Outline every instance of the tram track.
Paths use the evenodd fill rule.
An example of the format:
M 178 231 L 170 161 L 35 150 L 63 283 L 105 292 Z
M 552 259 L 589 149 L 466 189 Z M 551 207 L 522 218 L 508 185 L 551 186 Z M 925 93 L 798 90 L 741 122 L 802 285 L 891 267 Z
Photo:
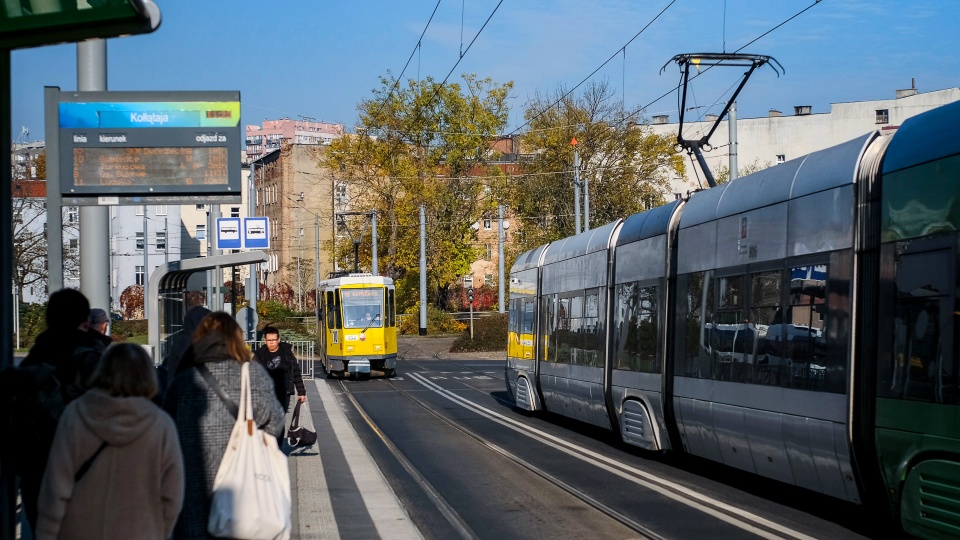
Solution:
M 397 393 L 424 410 L 439 421 L 465 435 L 484 448 L 495 453 L 534 474 L 609 518 L 625 526 L 644 538 L 652 540 L 665 540 L 665 538 L 636 521 L 608 506 L 595 498 L 503 448 L 487 440 L 439 413 L 431 406 L 391 380 L 391 384 Z M 463 538 L 479 538 L 442 496 L 390 440 L 363 408 L 341 380 L 341 387 L 354 408 L 389 451 L 424 490 L 430 500 Z

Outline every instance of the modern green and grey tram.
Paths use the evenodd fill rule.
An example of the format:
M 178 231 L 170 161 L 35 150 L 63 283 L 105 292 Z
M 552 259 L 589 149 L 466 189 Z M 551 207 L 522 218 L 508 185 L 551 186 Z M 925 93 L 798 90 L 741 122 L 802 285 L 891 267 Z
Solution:
M 960 259 L 960 139 L 953 136 L 960 124 L 960 101 L 914 117 L 891 135 L 872 133 L 522 254 L 511 271 L 510 336 L 518 338 L 529 331 L 531 347 L 508 346 L 507 387 L 520 409 L 548 411 L 618 431 L 625 442 L 647 449 L 680 451 L 854 503 L 880 505 L 907 533 L 928 538 L 960 538 Z

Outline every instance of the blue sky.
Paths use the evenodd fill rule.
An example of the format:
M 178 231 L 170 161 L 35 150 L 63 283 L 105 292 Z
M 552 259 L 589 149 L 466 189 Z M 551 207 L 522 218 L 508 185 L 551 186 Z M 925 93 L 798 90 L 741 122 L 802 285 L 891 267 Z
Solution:
M 164 22 L 153 34 L 108 40 L 108 90 L 240 90 L 243 124 L 258 124 L 265 119 L 302 116 L 344 124 L 352 132 L 358 101 L 369 98 L 387 69 L 398 75 L 411 55 L 437 3 L 433 0 L 325 1 L 157 0 Z M 501 82 L 514 81 L 509 130 L 523 124 L 523 107 L 534 94 L 572 88 L 600 67 L 591 80 L 606 81 L 629 106 L 647 106 L 647 115 L 666 114 L 677 120 L 677 92 L 655 101 L 680 81 L 676 63 L 659 70 L 677 53 L 732 52 L 814 3 L 810 0 L 751 1 L 747 0 L 594 0 L 442 0 L 403 78 L 431 76 L 441 81 L 456 64 L 462 47 L 466 51 L 450 80 L 467 71 Z M 814 113 L 829 111 L 829 103 L 892 98 L 896 89 L 909 88 L 913 77 L 920 92 L 960 86 L 960 66 L 956 25 L 960 18 L 960 6 L 949 0 L 891 1 L 823 0 L 741 52 L 774 56 L 786 70 L 779 77 L 768 67 L 757 70 L 738 99 L 739 118 L 765 116 L 771 107 L 791 114 L 793 105 L 812 105 Z M 30 140 L 43 139 L 43 86 L 76 91 L 76 45 L 68 44 L 12 52 L 12 132 L 15 140 L 26 125 Z M 722 101 L 742 69 L 715 70 L 694 81 L 687 106 L 708 106 Z M 668 4 L 669 8 L 625 48 L 620 50 Z M 499 7 L 477 38 L 477 33 L 500 3 Z

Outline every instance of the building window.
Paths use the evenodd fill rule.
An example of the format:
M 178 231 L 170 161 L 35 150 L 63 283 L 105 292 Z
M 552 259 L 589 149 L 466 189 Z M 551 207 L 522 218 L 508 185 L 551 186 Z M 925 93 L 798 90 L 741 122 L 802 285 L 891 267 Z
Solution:
M 155 206 L 155 215 L 158 216 L 166 216 L 167 214 L 167 209 L 166 205 L 159 205 Z
M 876 124 L 885 124 L 889 123 L 889 111 L 886 109 L 882 109 L 880 110 L 876 110 Z
M 203 204 L 196 204 L 196 210 L 205 210 L 205 205 Z
M 783 163 L 787 160 L 785 160 L 785 155 L 783 154 L 778 154 L 777 157 L 777 163 Z
M 495 279 L 493 274 L 485 274 L 484 276 L 484 280 L 483 284 L 486 285 L 492 286 L 496 284 Z
M 134 215 L 140 216 L 144 216 L 146 211 L 146 206 L 144 205 L 138 205 L 136 208 L 136 214 Z
M 69 240 L 69 249 L 74 250 L 78 249 L 78 239 L 72 238 L 70 239 Z
M 484 230 L 491 230 L 492 226 L 492 222 L 491 218 L 487 217 L 486 216 L 483 220 L 483 226 Z
M 166 232 L 156 232 L 156 251 L 166 251 Z
M 144 285 L 144 266 L 135 266 L 135 275 L 136 285 Z
M 136 232 L 136 249 L 139 250 L 143 250 L 144 248 L 144 236 L 145 238 L 144 232 Z
M 77 223 L 78 221 L 78 211 L 75 207 L 71 207 L 68 211 L 68 223 Z
M 206 238 L 206 229 L 205 225 L 197 225 L 196 228 L 196 239 L 199 240 L 205 240 Z
M 490 244 L 485 244 L 485 260 L 491 260 L 492 258 L 492 245 Z
M 236 218 L 240 217 L 240 207 L 231 207 L 231 217 Z

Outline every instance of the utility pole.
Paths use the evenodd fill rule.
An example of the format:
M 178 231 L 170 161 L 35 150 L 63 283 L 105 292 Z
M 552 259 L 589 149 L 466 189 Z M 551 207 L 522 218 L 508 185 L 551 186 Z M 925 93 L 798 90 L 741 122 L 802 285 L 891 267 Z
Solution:
M 372 211 L 371 215 L 372 237 L 372 276 L 379 276 L 378 269 L 377 237 L 377 215 L 376 211 Z
M 258 264 L 250 264 L 247 292 L 250 307 L 255 314 L 256 308 L 259 284 L 258 275 Z M 250 172 L 250 180 L 248 188 L 248 216 L 252 217 L 256 217 L 256 161 L 251 163 Z M 255 337 L 255 328 L 244 329 L 249 338 Z
M 149 319 L 148 302 L 148 242 L 147 240 L 148 236 L 147 231 L 148 225 L 147 206 L 143 204 L 143 239 L 142 243 L 143 253 L 143 270 L 142 277 L 143 281 L 144 315 L 144 319 Z
M 89 301 L 91 306 L 101 308 L 109 313 L 111 309 L 109 287 L 110 283 L 109 218 L 109 207 L 99 206 L 81 206 L 79 211 L 80 223 L 80 289 Z M 95 39 L 77 43 L 77 53 L 78 91 L 107 91 L 107 44 L 105 39 Z M 48 208 L 48 213 L 56 213 L 59 221 L 61 206 L 54 208 Z M 62 249 L 62 244 L 58 243 L 53 249 Z M 51 268 L 51 271 L 63 271 Z M 146 278 L 143 289 L 146 290 Z
M 427 282 L 426 275 L 426 264 L 425 241 L 426 236 L 425 225 L 425 208 L 422 204 L 420 207 L 420 299 L 420 308 L 419 335 L 424 336 L 427 334 L 427 309 L 426 300 L 427 302 L 426 291 Z
M 735 180 L 738 176 L 737 135 L 737 116 L 736 101 L 732 102 L 728 113 L 729 149 L 729 181 Z
M 571 140 L 571 145 L 574 146 L 574 159 L 573 168 L 574 178 L 575 210 L 575 233 L 579 235 L 581 231 L 580 202 L 580 192 L 579 169 L 579 157 L 576 148 L 577 142 L 575 138 Z
M 504 232 L 505 226 L 504 217 L 504 206 L 499 204 L 498 209 L 498 313 L 505 313 L 505 286 L 504 282 L 505 278 L 504 271 Z

